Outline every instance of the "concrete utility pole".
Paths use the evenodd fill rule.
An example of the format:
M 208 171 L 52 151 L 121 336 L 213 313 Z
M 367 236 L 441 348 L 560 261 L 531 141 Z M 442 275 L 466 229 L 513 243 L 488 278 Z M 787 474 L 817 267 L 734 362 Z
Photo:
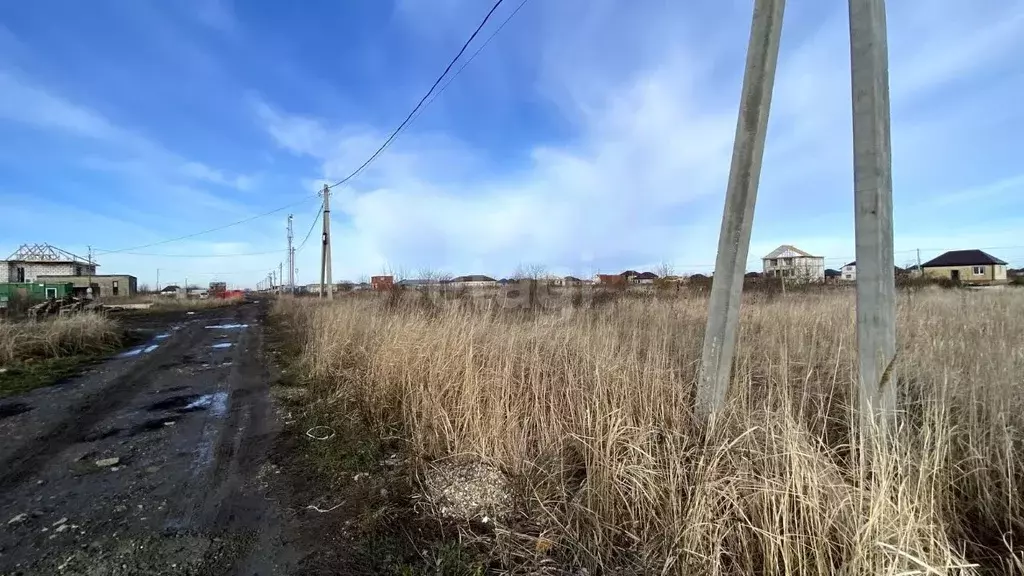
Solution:
M 157 268 L 156 273 L 156 292 L 160 293 L 160 280 L 159 278 L 160 274 L 160 270 L 161 269 Z
M 283 272 L 283 262 L 279 262 L 279 270 L 278 277 L 280 281 L 278 287 L 278 294 L 283 293 L 284 277 Z
M 331 262 L 330 211 L 330 187 L 325 184 L 322 191 L 323 199 L 323 222 L 322 245 L 321 278 L 321 297 L 325 297 L 329 300 L 333 299 L 333 288 Z
M 896 350 L 896 307 L 894 267 L 890 124 L 887 40 L 884 0 L 849 0 L 852 83 L 856 259 L 857 265 L 856 307 L 861 420 L 863 433 L 875 424 L 884 429 L 895 416 L 896 382 L 893 366 Z
M 720 235 L 696 398 L 695 411 L 698 417 L 707 418 L 724 406 L 727 396 L 736 341 L 743 282 L 750 241 L 755 203 L 761 168 L 782 29 L 785 0 L 756 0 L 748 48 L 736 134 Z
M 289 214 L 287 224 L 288 254 L 289 273 L 288 280 L 288 288 L 291 293 L 294 294 L 295 282 L 295 250 L 293 246 L 293 215 Z
M 92 252 L 91 245 L 87 246 L 88 250 L 88 273 L 89 271 L 88 286 L 86 292 L 88 297 L 93 297 L 92 282 L 92 274 L 93 276 L 92 268 L 93 264 L 92 257 Z

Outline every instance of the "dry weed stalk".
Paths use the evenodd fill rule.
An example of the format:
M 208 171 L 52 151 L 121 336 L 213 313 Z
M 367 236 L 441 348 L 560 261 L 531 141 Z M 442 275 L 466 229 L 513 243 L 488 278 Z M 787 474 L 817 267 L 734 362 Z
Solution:
M 304 338 L 303 366 L 324 392 L 350 397 L 368 420 L 384 430 L 400 429 L 424 460 L 468 454 L 501 466 L 521 487 L 520 516 L 498 532 L 512 535 L 503 542 L 545 542 L 544 552 L 563 561 L 617 573 L 710 574 L 946 574 L 1009 573 L 1020 567 L 1024 540 L 1024 390 L 1024 291 L 999 293 L 921 292 L 900 302 L 898 375 L 902 424 L 891 442 L 865 452 L 857 445 L 853 307 L 852 293 L 795 294 L 773 299 L 750 298 L 744 308 L 730 407 L 708 431 L 693 426 L 690 410 L 707 302 L 699 297 L 624 299 L 596 308 L 537 314 L 503 314 L 453 301 L 421 306 L 411 299 L 400 306 L 368 298 L 343 299 L 333 304 L 283 299 L 276 310 Z M 510 547 L 502 551 L 520 561 L 537 552 Z

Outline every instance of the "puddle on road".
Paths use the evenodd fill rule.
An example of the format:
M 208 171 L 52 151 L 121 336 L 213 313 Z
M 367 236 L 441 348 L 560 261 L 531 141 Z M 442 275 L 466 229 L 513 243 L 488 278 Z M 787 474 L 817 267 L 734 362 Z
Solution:
M 200 396 L 179 411 L 208 410 L 214 417 L 221 417 L 225 415 L 227 410 L 228 392 L 218 392 L 213 394 L 208 394 Z
M 163 333 L 165 334 L 160 334 L 156 336 L 155 335 L 155 340 L 163 340 L 170 337 L 171 333 Z
M 230 348 L 233 344 L 229 342 L 224 342 L 226 343 L 217 343 L 212 345 L 211 348 L 216 349 L 223 349 Z
M 146 410 L 151 412 L 169 410 L 173 410 L 179 413 L 184 413 L 208 410 L 214 417 L 223 417 L 227 410 L 228 392 L 218 392 L 217 393 L 200 395 L 193 394 L 172 396 L 151 404 Z
M 220 324 L 218 325 L 214 325 L 206 326 L 207 329 L 243 329 L 249 327 L 249 324 Z
M 33 410 L 34 408 L 24 403 L 18 402 L 8 403 L 0 404 L 0 419 L 14 416 Z
M 150 344 L 145 346 L 132 349 L 121 353 L 117 355 L 117 358 L 127 358 L 137 356 L 144 353 L 149 354 L 155 350 L 160 346 L 157 344 Z

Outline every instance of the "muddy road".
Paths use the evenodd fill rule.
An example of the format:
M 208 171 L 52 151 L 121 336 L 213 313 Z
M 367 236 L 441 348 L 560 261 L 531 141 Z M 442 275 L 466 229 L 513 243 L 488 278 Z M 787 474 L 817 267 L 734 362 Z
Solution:
M 287 519 L 279 507 L 281 480 L 270 458 L 279 429 L 269 392 L 272 369 L 265 350 L 261 303 L 249 302 L 238 307 L 150 318 L 146 340 L 69 381 L 0 402 L 0 575 L 246 574 L 251 575 L 293 574 L 301 547 L 284 541 Z

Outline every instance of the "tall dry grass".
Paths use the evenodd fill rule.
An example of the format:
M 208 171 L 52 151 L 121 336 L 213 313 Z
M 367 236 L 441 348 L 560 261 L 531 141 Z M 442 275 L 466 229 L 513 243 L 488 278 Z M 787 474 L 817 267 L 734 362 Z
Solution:
M 349 397 L 380 430 L 399 429 L 423 459 L 468 455 L 503 466 L 521 486 L 520 514 L 497 531 L 510 562 L 527 561 L 540 550 L 563 561 L 615 573 L 730 575 L 763 574 L 1021 574 L 1024 566 L 1024 293 L 919 292 L 900 296 L 898 371 L 901 416 L 893 441 L 863 452 L 857 442 L 854 305 L 851 293 L 800 295 L 745 303 L 730 404 L 711 432 L 695 425 L 690 412 L 708 302 L 698 297 L 617 301 L 600 307 L 524 316 L 477 311 L 457 302 L 428 308 L 350 298 L 330 304 L 282 299 L 275 309 L 303 339 L 303 367 L 324 392 Z
M 100 314 L 92 313 L 81 313 L 73 315 L 46 319 L 15 322 L 0 320 L 0 365 L 28 359 L 54 358 L 86 354 L 97 354 L 106 352 L 119 345 L 124 334 L 116 321 Z
M 143 295 L 131 299 L 111 300 L 110 303 L 115 305 L 122 304 L 151 304 L 150 310 L 201 310 L 232 306 L 244 301 L 244 297 L 218 298 L 181 298 L 158 295 Z

